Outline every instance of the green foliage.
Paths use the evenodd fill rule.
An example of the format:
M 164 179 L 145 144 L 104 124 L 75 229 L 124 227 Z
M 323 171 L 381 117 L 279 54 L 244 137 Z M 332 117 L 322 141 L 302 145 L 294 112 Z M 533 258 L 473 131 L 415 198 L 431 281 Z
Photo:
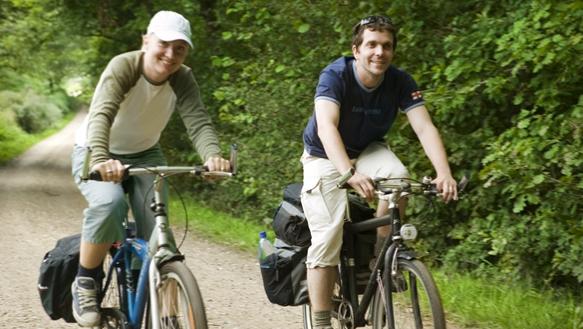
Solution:
M 0 92 L 0 164 L 4 163 L 18 155 L 33 143 L 43 136 L 49 128 L 54 128 L 63 121 L 63 114 L 67 113 L 72 105 L 69 98 L 63 93 L 57 93 L 50 96 L 41 95 L 31 90 L 17 92 L 17 91 L 4 90 Z
M 498 9 L 485 7 L 470 23 L 469 29 L 448 35 L 444 45 L 449 62 L 434 76 L 442 87 L 430 96 L 436 97 L 445 117 L 460 124 L 467 122 L 480 124 L 464 136 L 477 151 L 462 152 L 466 155 L 477 155 L 481 163 L 470 166 L 481 173 L 476 179 L 482 188 L 473 190 L 463 223 L 457 225 L 449 236 L 455 240 L 446 257 L 447 263 L 478 270 L 495 263 L 503 275 L 529 278 L 536 282 L 576 286 L 578 282 L 583 282 L 582 269 L 579 260 L 582 253 L 581 222 L 578 216 L 581 212 L 583 159 L 581 139 L 582 118 L 581 113 L 581 77 L 575 73 L 583 68 L 574 49 L 581 48 L 581 7 L 573 3 L 555 6 L 542 2 L 533 2 L 504 8 L 507 16 L 499 16 Z M 456 90 L 452 106 L 447 104 L 451 90 Z M 475 111 L 467 111 L 469 104 L 476 106 Z M 476 136 L 480 141 L 472 141 Z M 461 96 L 461 101 L 454 101 Z
M 23 99 L 21 101 L 22 103 L 14 108 L 14 112 L 16 119 L 16 121 L 21 128 L 28 133 L 38 133 L 47 129 L 62 118 L 63 112 L 61 108 L 56 104 L 50 101 L 48 97 L 37 94 L 31 91 L 28 91 L 22 94 Z
M 17 92 L 1 91 L 0 94 L 0 164 L 3 163 L 12 158 L 21 152 L 21 148 L 19 146 L 22 140 L 26 138 L 27 134 L 20 129 L 16 121 L 16 117 L 13 109 L 19 104 L 20 96 Z

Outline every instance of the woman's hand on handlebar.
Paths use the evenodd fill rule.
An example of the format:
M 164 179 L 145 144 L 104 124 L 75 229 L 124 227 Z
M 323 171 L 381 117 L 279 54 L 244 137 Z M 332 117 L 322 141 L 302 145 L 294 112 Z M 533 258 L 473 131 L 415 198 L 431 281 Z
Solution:
M 455 180 L 451 175 L 447 176 L 441 176 L 437 175 L 439 176 L 431 182 L 436 185 L 437 190 L 442 193 L 442 198 L 446 203 L 452 200 L 457 200 L 458 198 L 457 184 Z
M 353 173 L 355 174 L 346 182 L 362 197 L 369 201 L 369 202 L 374 200 L 375 194 L 375 187 L 373 182 L 371 178 L 367 176 L 357 172 Z
M 101 176 L 101 180 L 104 181 L 120 182 L 123 180 L 124 174 L 126 167 L 118 160 L 110 159 L 106 161 L 93 166 L 91 171 L 95 171 L 99 172 Z
M 207 159 L 207 160 L 204 164 L 204 165 L 208 170 L 209 171 L 217 171 L 228 172 L 232 169 L 231 168 L 229 160 L 227 160 L 219 156 L 214 156 Z
M 204 167 L 210 172 L 231 172 L 231 166 L 230 161 L 223 158 L 219 156 L 212 156 L 204 163 Z M 221 177 L 214 175 L 202 175 L 208 181 L 215 181 Z

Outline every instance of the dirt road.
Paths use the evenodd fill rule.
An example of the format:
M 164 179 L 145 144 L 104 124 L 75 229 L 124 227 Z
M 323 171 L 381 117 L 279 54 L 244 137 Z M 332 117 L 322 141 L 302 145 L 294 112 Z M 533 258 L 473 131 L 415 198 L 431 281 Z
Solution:
M 72 123 L 59 133 L 35 146 L 7 166 L 0 168 L 0 210 L 2 214 L 0 221 L 0 265 L 2 269 L 0 276 L 0 328 L 18 329 L 23 328 L 80 328 L 75 324 L 67 324 L 61 320 L 53 321 L 44 313 L 36 290 L 39 265 L 46 251 L 53 247 L 57 239 L 79 232 L 81 228 L 81 215 L 86 203 L 75 186 L 70 173 L 70 156 L 75 128 L 83 118 L 79 115 Z M 257 263 L 253 256 L 219 245 L 214 244 L 191 233 L 181 250 L 187 255 L 187 264 L 197 278 L 205 300 L 210 328 L 242 329 L 301 328 L 301 309 L 297 307 L 285 308 L 272 305 L 267 301 L 263 289 Z

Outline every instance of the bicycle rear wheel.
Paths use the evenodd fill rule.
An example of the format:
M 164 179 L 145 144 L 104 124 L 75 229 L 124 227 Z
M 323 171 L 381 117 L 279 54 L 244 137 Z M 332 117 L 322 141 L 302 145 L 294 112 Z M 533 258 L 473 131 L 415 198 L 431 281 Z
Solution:
M 374 329 L 388 328 L 393 329 L 446 329 L 446 324 L 441 299 L 434 281 L 431 275 L 424 264 L 418 260 L 410 260 L 398 259 L 398 268 L 399 272 L 397 276 L 398 280 L 393 284 L 391 297 L 392 301 L 392 307 L 388 307 L 393 311 L 395 325 L 392 328 L 387 322 L 386 309 L 385 304 L 386 300 L 381 293 L 380 289 L 377 290 L 373 302 L 372 317 Z
M 149 305 L 149 310 L 153 307 L 157 307 L 159 316 L 157 320 L 160 324 L 161 329 L 169 328 L 192 329 L 207 329 L 207 322 L 204 305 L 201 294 L 196 281 L 193 275 L 183 262 L 174 261 L 163 265 L 160 271 L 160 284 L 155 290 L 158 301 L 158 305 Z M 151 319 L 148 319 L 146 328 L 151 328 Z

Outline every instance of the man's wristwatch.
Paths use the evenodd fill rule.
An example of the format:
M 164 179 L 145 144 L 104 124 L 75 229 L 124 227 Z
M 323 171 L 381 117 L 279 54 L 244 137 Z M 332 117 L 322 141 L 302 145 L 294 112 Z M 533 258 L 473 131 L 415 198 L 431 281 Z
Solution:
M 355 168 L 353 167 L 350 168 L 350 169 L 341 176 L 337 184 L 337 187 L 343 187 L 347 182 L 353 176 L 355 172 Z

